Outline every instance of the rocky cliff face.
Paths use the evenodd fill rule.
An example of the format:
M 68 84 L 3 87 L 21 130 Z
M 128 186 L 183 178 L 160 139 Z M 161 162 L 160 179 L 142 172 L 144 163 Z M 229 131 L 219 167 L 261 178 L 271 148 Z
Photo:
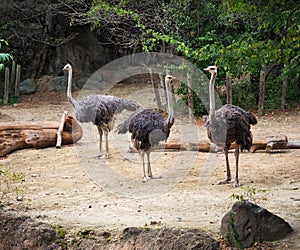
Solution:
M 94 71 L 112 60 L 121 56 L 118 52 L 118 48 L 112 46 L 108 47 L 104 46 L 102 42 L 101 34 L 91 31 L 89 26 L 85 25 L 70 25 L 70 20 L 63 14 L 71 10 L 58 1 L 51 0 L 45 1 L 36 1 L 28 0 L 18 1 L 5 0 L 1 1 L 0 18 L 1 37 L 9 42 L 9 46 L 5 52 L 13 53 L 14 58 L 17 63 L 22 65 L 22 79 L 31 78 L 37 79 L 43 75 L 58 75 L 63 74 L 61 70 L 64 64 L 68 62 L 72 63 L 75 73 L 88 72 Z

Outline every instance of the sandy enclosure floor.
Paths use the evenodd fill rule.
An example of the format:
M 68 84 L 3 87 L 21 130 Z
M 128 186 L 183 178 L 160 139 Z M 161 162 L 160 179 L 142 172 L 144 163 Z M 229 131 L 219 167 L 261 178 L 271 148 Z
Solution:
M 211 154 L 188 151 L 170 152 L 155 152 L 151 155 L 153 175 L 163 178 L 150 180 L 145 183 L 141 183 L 142 168 L 138 154 L 128 153 L 129 135 L 110 134 L 111 159 L 100 159 L 94 156 L 98 154 L 97 130 L 90 124 L 83 124 L 84 136 L 76 145 L 66 145 L 61 148 L 27 149 L 17 151 L 0 160 L 0 164 L 11 167 L 17 172 L 22 172 L 26 175 L 24 198 L 23 202 L 11 202 L 9 208 L 46 222 L 58 224 L 72 228 L 80 228 L 99 227 L 113 229 L 120 229 L 130 226 L 165 226 L 185 228 L 199 228 L 207 231 L 217 238 L 222 217 L 231 207 L 235 201 L 229 197 L 233 194 L 242 195 L 249 186 L 258 192 L 253 196 L 257 204 L 282 217 L 290 223 L 295 232 L 279 243 L 278 249 L 300 249 L 300 150 L 279 150 L 269 153 L 262 151 L 240 154 L 240 179 L 243 186 L 236 188 L 231 185 L 214 185 L 225 177 L 225 160 L 223 154 Z M 13 107 L 0 107 L 1 121 L 36 121 L 41 120 L 58 121 L 64 110 L 68 110 L 72 114 L 72 108 L 63 94 L 52 93 L 44 97 L 26 96 L 21 103 Z M 282 112 L 258 117 L 258 124 L 252 128 L 254 140 L 263 139 L 267 136 L 286 135 L 289 140 L 300 140 L 300 110 Z M 176 120 L 170 138 L 176 138 L 184 141 L 207 140 L 205 127 L 202 122 L 192 123 L 185 117 L 181 115 Z M 142 87 L 130 83 L 126 88 L 128 93 L 139 92 Z M 121 84 L 112 93 L 118 96 L 126 96 Z M 140 101 L 146 98 L 153 101 L 153 95 L 143 92 L 145 96 L 139 95 Z M 234 154 L 230 153 L 232 172 L 234 177 Z M 122 113 L 118 118 L 117 123 L 123 120 L 128 113 Z

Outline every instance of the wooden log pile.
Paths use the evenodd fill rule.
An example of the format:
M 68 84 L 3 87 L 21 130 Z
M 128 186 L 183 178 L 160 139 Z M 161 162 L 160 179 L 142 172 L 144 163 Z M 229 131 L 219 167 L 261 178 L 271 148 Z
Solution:
M 27 122 L 12 122 L 0 123 L 0 157 L 6 156 L 8 154 L 16 150 L 26 148 L 43 148 L 48 147 L 55 146 L 59 148 L 61 144 L 69 144 L 74 143 L 80 140 L 82 136 L 82 129 L 80 125 L 76 119 L 72 116 L 68 116 L 65 111 L 60 122 L 47 121 Z

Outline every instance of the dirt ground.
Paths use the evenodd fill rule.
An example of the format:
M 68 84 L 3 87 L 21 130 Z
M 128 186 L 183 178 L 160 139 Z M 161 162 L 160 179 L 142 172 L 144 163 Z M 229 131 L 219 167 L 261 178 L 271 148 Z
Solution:
M 25 177 L 23 201 L 15 201 L 7 195 L 7 210 L 15 211 L 19 214 L 25 214 L 41 221 L 77 229 L 96 228 L 121 229 L 131 226 L 194 228 L 203 229 L 218 240 L 221 219 L 236 200 L 231 198 L 231 194 L 244 195 L 247 190 L 255 190 L 251 200 L 288 221 L 295 231 L 284 239 L 276 243 L 276 249 L 300 249 L 300 150 L 277 150 L 269 153 L 262 151 L 251 153 L 246 152 L 240 155 L 240 180 L 243 186 L 236 188 L 231 185 L 215 185 L 218 181 L 225 178 L 225 160 L 223 154 L 213 154 L 188 151 L 170 152 L 171 151 L 155 152 L 151 155 L 153 175 L 163 177 L 142 183 L 142 166 L 137 153 L 127 153 L 129 142 L 129 135 L 116 135 L 113 131 L 110 135 L 111 159 L 100 159 L 95 157 L 98 153 L 97 130 L 90 124 L 83 124 L 84 136 L 76 145 L 66 145 L 61 148 L 25 149 L 14 152 L 0 160 L 0 164 L 11 167 L 17 172 L 23 172 Z M 66 101 L 65 93 L 43 93 L 23 97 L 20 104 L 0 108 L 1 121 L 36 121 L 41 120 L 58 121 L 65 109 L 73 113 L 71 105 Z M 289 140 L 300 140 L 300 108 L 292 111 L 269 113 L 263 116 L 258 116 L 258 124 L 252 128 L 254 140 L 263 140 L 268 136 L 287 136 Z M 178 114 L 170 138 L 176 138 L 185 141 L 207 140 L 206 129 L 202 120 L 191 122 L 183 114 Z M 123 97 L 133 97 L 132 92 L 141 104 L 146 98 L 153 102 L 153 96 L 146 91 L 150 84 L 118 84 L 110 93 Z M 233 177 L 234 175 L 234 154 L 229 153 Z M 117 124 L 126 117 L 127 113 L 123 113 L 118 117 Z M 81 94 L 76 92 L 75 97 Z

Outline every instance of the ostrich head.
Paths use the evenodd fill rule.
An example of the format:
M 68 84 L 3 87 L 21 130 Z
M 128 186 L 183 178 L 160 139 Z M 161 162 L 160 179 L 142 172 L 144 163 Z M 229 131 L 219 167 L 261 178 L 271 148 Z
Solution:
M 175 77 L 171 75 L 166 75 L 165 78 L 165 85 L 167 90 L 170 91 L 172 86 L 174 85 L 172 85 L 175 80 L 177 80 L 176 77 Z
M 170 83 L 172 80 L 172 79 L 176 79 L 176 78 L 170 75 L 166 75 L 165 78 L 166 81 Z
M 206 68 L 203 70 L 207 71 L 212 74 L 217 74 L 217 66 L 210 66 Z
M 66 71 L 70 71 L 72 68 L 70 64 L 69 63 L 65 65 L 63 69 L 64 72 L 66 69 Z

